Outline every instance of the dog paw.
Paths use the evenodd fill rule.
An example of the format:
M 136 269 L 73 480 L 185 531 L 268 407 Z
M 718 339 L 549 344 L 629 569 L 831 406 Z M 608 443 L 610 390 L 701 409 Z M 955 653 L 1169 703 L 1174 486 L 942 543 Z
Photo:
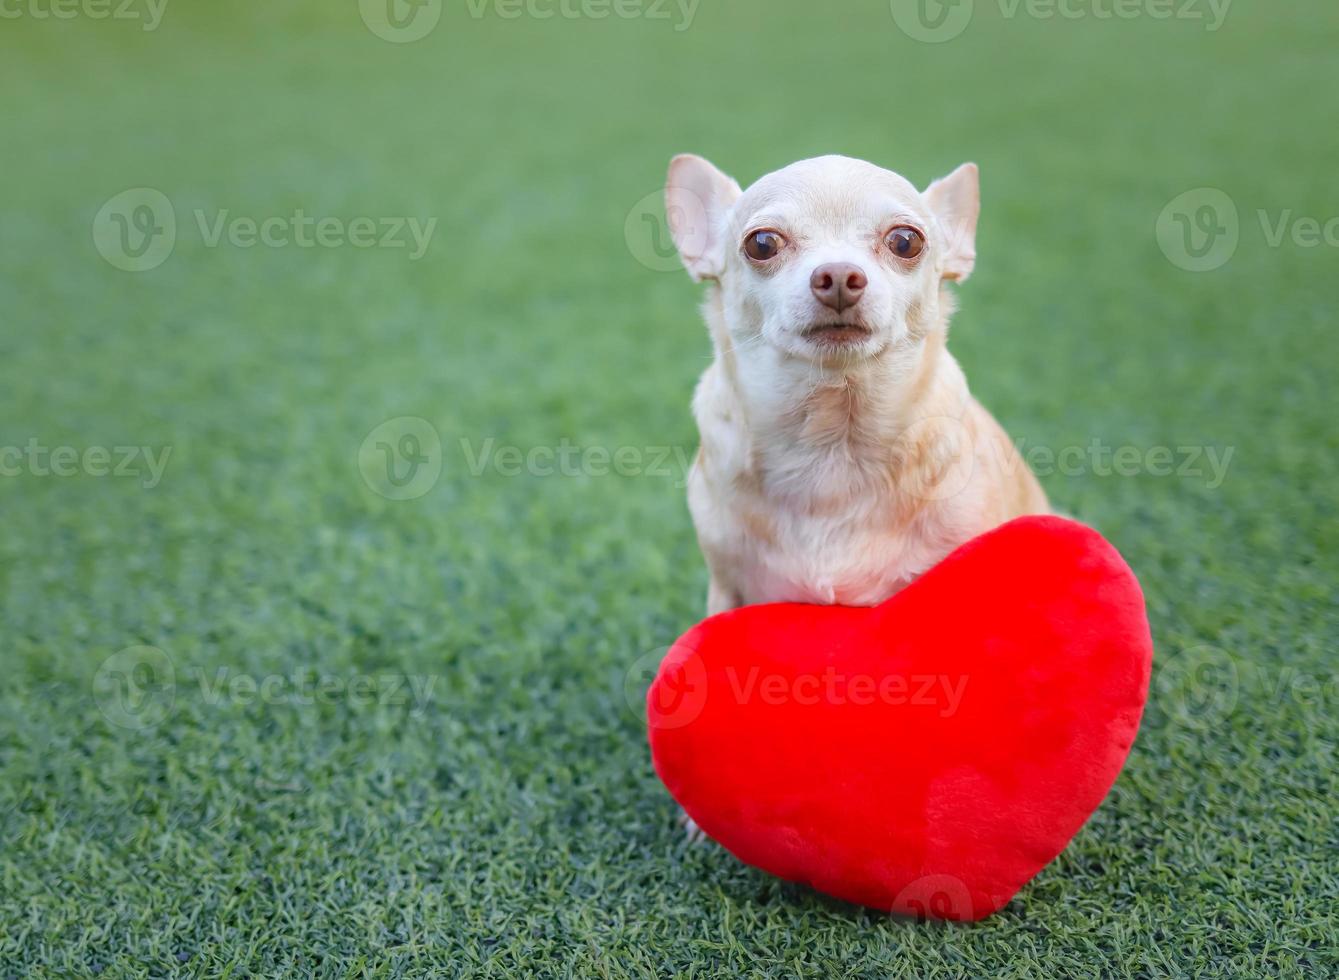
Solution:
M 680 810 L 678 818 L 679 823 L 683 829 L 690 844 L 699 844 L 708 839 L 705 833 L 685 811 Z

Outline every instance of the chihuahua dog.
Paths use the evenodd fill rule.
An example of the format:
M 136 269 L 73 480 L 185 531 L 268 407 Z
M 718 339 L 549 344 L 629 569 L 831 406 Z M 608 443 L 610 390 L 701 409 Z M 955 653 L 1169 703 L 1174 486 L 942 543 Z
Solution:
M 779 601 L 852 605 L 879 604 L 968 540 L 1016 516 L 1047 513 L 1045 494 L 997 422 L 970 396 L 964 374 L 944 345 L 954 301 L 948 284 L 966 280 L 974 265 L 980 188 L 977 167 L 967 163 L 921 192 L 901 176 L 865 162 L 835 155 L 799 162 L 759 179 L 747 191 L 700 156 L 682 155 L 670 164 L 665 200 L 672 238 L 692 278 L 709 283 L 704 311 L 714 346 L 714 361 L 702 376 L 692 402 L 701 444 L 688 478 L 689 504 L 710 575 L 708 614 L 748 604 Z

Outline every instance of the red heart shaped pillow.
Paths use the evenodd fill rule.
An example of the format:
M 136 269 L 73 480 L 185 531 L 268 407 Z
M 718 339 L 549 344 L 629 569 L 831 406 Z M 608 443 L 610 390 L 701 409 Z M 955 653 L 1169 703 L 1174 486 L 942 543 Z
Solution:
M 673 796 L 703 831 L 748 863 L 846 900 L 899 913 L 948 919 L 977 919 L 999 909 L 1066 845 L 1109 791 L 1133 743 L 1147 693 L 1152 647 L 1141 589 L 1119 554 L 1092 528 L 1054 517 L 1020 518 L 965 544 L 903 591 L 875 608 L 779 604 L 741 608 L 709 618 L 685 634 L 669 651 L 648 694 L 651 749 L 656 770 Z

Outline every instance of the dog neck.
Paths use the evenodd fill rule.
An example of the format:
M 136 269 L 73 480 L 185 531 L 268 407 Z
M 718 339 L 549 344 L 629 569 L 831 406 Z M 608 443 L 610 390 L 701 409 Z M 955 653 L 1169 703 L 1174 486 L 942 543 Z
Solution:
M 823 466 L 834 470 L 834 480 L 867 472 L 887 473 L 890 448 L 918 421 L 938 417 L 960 418 L 970 397 L 964 375 L 945 345 L 951 302 L 946 291 L 941 297 L 936 315 L 905 338 L 877 354 L 853 363 L 823 365 L 791 357 L 763 344 L 738 352 L 731 345 L 719 294 L 714 290 L 706 309 L 720 368 L 747 430 L 751 466 L 765 482 L 771 475 L 784 480 L 801 479 L 803 467 Z

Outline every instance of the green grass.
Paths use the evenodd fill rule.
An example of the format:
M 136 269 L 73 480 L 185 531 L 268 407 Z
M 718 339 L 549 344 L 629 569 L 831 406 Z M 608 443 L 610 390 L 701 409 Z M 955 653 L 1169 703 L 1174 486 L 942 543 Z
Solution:
M 0 186 L 0 446 L 171 447 L 162 479 L 22 472 L 0 479 L 0 976 L 324 975 L 781 976 L 1316 976 L 1336 969 L 1336 557 L 1338 249 L 1269 245 L 1255 214 L 1339 217 L 1334 112 L 1339 18 L 1331 7 L 1238 1 L 1216 33 L 1188 20 L 1038 20 L 981 0 L 969 30 L 944 45 L 910 41 L 881 0 L 828 6 L 757 0 L 702 5 L 687 31 L 665 21 L 475 17 L 453 2 L 425 40 L 390 45 L 363 28 L 355 2 L 168 6 L 158 31 L 121 21 L 0 20 L 3 180 Z M 1042 478 L 1056 505 L 1104 530 L 1143 579 L 1159 655 L 1141 738 L 1111 796 L 1066 852 L 997 917 L 971 927 L 929 927 L 843 906 L 740 865 L 716 846 L 688 847 L 650 765 L 636 694 L 648 659 L 700 616 L 705 582 L 677 474 L 511 476 L 467 464 L 485 446 L 694 447 L 688 396 L 710 352 L 687 277 L 641 265 L 625 241 L 625 220 L 681 150 L 702 151 L 745 181 L 796 158 L 837 150 L 886 164 L 923 183 L 969 157 L 982 164 L 985 204 L 977 275 L 964 288 L 952 343 L 978 395 L 1027 446 L 1231 447 L 1227 478 L 1049 473 Z M 437 217 L 424 258 L 391 249 L 206 247 L 192 213 L 264 216 Z M 165 264 L 136 274 L 102 261 L 89 230 L 103 202 L 129 187 L 156 187 L 175 207 L 180 237 Z M 1153 227 L 1169 200 L 1205 185 L 1225 190 L 1241 212 L 1241 247 L 1219 270 L 1187 273 L 1163 257 Z M 401 415 L 426 418 L 442 438 L 442 475 L 423 497 L 397 502 L 373 492 L 357 465 L 364 436 Z M 410 704 L 370 704 L 348 692 L 265 704 L 214 684 L 299 671 L 334 679 L 409 675 L 432 688 Z M 121 727 L 96 673 L 107 657 L 136 644 L 163 650 L 176 687 Z

